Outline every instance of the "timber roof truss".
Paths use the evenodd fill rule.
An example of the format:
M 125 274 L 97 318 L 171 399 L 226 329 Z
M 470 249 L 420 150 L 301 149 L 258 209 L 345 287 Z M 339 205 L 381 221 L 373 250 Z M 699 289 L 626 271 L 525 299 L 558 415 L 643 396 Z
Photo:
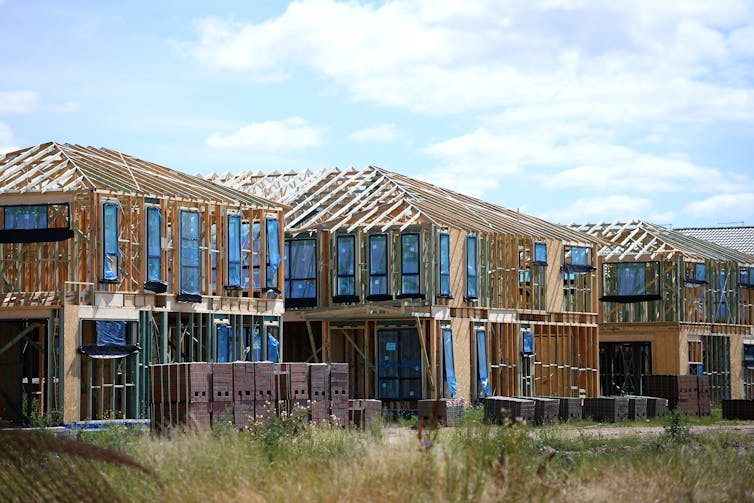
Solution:
M 170 197 L 178 199 L 235 204 L 246 204 L 262 208 L 280 209 L 280 205 L 255 195 L 240 191 L 191 175 L 109 149 L 51 142 L 4 154 L 0 159 L 0 192 L 7 194 L 19 193 L 98 191 L 159 197 Z
M 209 175 L 209 179 L 254 194 L 263 195 L 291 207 L 286 216 L 286 231 L 294 234 L 313 231 L 319 228 L 351 232 L 358 228 L 367 231 L 375 229 L 382 232 L 396 225 L 402 230 L 413 224 L 431 223 L 443 227 L 452 226 L 472 232 L 496 232 L 531 236 L 536 239 L 555 238 L 566 242 L 587 244 L 606 243 L 599 237 L 589 236 L 577 230 L 543 220 L 374 166 L 360 170 L 332 168 L 313 171 L 278 173 L 245 172 L 237 175 Z
M 607 261 L 636 260 L 655 260 L 661 257 L 670 258 L 678 254 L 690 261 L 703 261 L 707 259 L 733 261 L 748 265 L 754 264 L 754 256 L 704 240 L 696 238 L 668 228 L 640 220 L 632 220 L 627 222 L 571 224 L 571 228 L 608 240 L 611 243 L 601 247 L 599 254 Z

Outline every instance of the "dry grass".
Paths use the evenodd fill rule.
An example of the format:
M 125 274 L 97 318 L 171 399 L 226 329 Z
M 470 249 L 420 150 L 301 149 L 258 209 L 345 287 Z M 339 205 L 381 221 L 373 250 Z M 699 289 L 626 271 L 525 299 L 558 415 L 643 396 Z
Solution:
M 716 433 L 703 436 L 691 435 L 681 429 L 657 438 L 628 437 L 619 439 L 573 438 L 561 427 L 553 427 L 534 437 L 527 428 L 505 428 L 472 423 L 465 427 L 422 432 L 420 440 L 415 430 L 385 428 L 362 432 L 326 427 L 299 429 L 281 423 L 270 428 L 241 433 L 233 431 L 183 433 L 168 437 L 126 435 L 126 441 L 115 442 L 115 447 L 158 476 L 161 487 L 137 470 L 117 464 L 98 464 L 97 469 L 121 499 L 137 501 L 427 501 L 754 501 L 754 438 L 741 434 Z M 113 435 L 95 441 L 111 443 Z

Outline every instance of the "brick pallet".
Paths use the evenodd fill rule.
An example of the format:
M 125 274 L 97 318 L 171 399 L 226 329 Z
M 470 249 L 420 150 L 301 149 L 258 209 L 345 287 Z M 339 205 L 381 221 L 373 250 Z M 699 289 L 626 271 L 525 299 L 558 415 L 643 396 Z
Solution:
M 158 431 L 174 427 L 209 428 L 211 420 L 209 364 L 197 362 L 189 363 L 159 364 L 150 366 L 150 414 L 153 428 Z
M 582 419 L 583 399 L 579 398 L 565 397 L 550 397 L 559 400 L 559 412 L 558 416 L 561 421 L 578 420 Z
M 417 409 L 419 419 L 431 424 L 436 423 L 445 426 L 456 426 L 463 423 L 464 419 L 464 408 L 461 399 L 442 399 L 434 400 L 430 399 L 428 400 L 419 400 L 417 403 L 418 411 Z
M 150 366 L 150 380 L 151 386 L 150 401 L 155 403 L 166 402 L 210 402 L 209 363 L 173 363 L 171 364 L 158 364 Z
M 710 398 L 710 389 L 709 376 L 683 375 L 678 376 L 672 375 L 652 375 L 643 377 L 643 390 L 648 395 L 666 398 L 670 409 L 677 409 L 686 414 L 698 416 L 709 416 L 711 407 Z
M 285 411 L 289 413 L 293 412 L 296 407 L 308 407 L 309 399 L 309 366 L 305 363 L 281 363 L 279 364 L 274 364 L 275 382 L 277 401 L 277 413 Z
M 274 364 L 271 362 L 254 362 L 255 391 L 254 416 L 256 420 L 266 420 L 275 408 L 277 397 L 274 370 Z
M 560 404 L 559 400 L 554 398 L 538 397 L 525 397 L 535 402 L 534 421 L 535 424 L 541 424 L 555 422 L 558 420 Z
M 646 397 L 636 396 L 628 396 L 628 419 L 633 420 L 642 420 L 647 418 L 647 401 Z
M 583 416 L 601 422 L 618 422 L 628 419 L 628 398 L 624 397 L 599 397 L 597 398 L 585 398 L 583 408 Z
M 749 420 L 754 419 L 754 400 L 748 400 L 738 399 L 736 400 L 722 400 L 722 415 L 723 419 L 747 419 Z
M 330 414 L 335 417 L 341 426 L 347 426 L 349 421 L 348 402 L 349 371 L 347 363 L 332 363 L 330 366 Z
M 323 363 L 321 364 L 309 364 L 309 371 L 310 396 L 311 404 L 310 420 L 315 423 L 319 423 L 328 421 L 330 412 L 329 410 L 330 406 L 329 387 L 329 375 L 330 369 L 329 365 Z
M 232 364 L 233 374 L 233 400 L 237 402 L 252 402 L 252 408 L 255 400 L 255 387 L 254 366 L 253 362 L 235 362 Z
M 212 402 L 232 402 L 234 398 L 233 387 L 233 363 L 211 363 Z
M 511 397 L 503 397 L 493 396 L 484 399 L 484 415 L 485 421 L 491 422 L 497 424 L 508 424 L 518 419 L 520 419 L 528 423 L 533 422 L 535 411 L 535 402 L 531 400 Z
M 665 417 L 668 412 L 668 407 L 667 405 L 668 401 L 666 398 L 658 397 L 645 397 L 647 400 L 647 418 L 654 418 Z
M 349 423 L 363 430 L 370 428 L 381 415 L 382 409 L 382 404 L 380 400 L 368 399 L 352 399 L 348 401 L 349 405 Z

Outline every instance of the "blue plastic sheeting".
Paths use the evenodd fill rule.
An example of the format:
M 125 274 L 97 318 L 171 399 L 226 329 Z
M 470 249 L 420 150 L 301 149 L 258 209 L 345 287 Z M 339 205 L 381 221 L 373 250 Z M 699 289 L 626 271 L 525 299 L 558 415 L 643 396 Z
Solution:
M 337 236 L 337 295 L 344 296 L 351 296 L 355 295 L 355 238 L 353 235 Z
M 418 294 L 420 289 L 419 260 L 420 250 L 419 234 L 401 234 L 401 253 L 402 257 L 401 272 L 401 294 Z
M 617 295 L 621 296 L 642 295 L 646 294 L 646 272 L 644 263 L 619 263 L 615 265 L 617 280 Z
M 194 211 L 181 211 L 181 293 L 195 295 L 200 295 L 201 262 L 200 257 L 200 226 L 199 213 Z
M 281 262 L 281 252 L 279 232 L 279 221 L 275 219 L 267 219 L 266 223 L 267 241 L 267 251 L 268 257 L 266 275 L 266 287 L 277 287 L 277 271 Z
M 4 209 L 4 229 L 46 229 L 48 226 L 48 209 L 46 205 L 36 205 L 32 206 L 6 206 Z
M 583 247 L 573 246 L 571 249 L 571 264 L 578 265 L 589 265 L 588 260 L 587 248 Z
M 251 361 L 262 361 L 262 339 L 259 330 L 255 329 L 252 336 L 250 343 L 251 348 Z M 248 328 L 245 330 L 248 335 Z
M 453 345 L 452 338 L 452 330 L 449 328 L 442 328 L 441 330 L 443 339 L 445 367 L 445 374 L 449 392 L 452 398 L 457 392 L 457 382 L 454 367 Z
M 489 380 L 487 366 L 486 330 L 476 330 L 477 346 L 477 363 L 479 379 L 479 382 L 483 390 L 484 396 L 490 396 Z
M 228 217 L 228 286 L 241 286 L 241 215 L 232 215 Z
M 122 346 L 126 344 L 126 321 L 95 321 L 95 328 L 98 346 L 113 345 L 117 345 Z
M 370 251 L 370 276 L 369 295 L 386 295 L 388 292 L 387 269 L 387 236 L 383 234 L 379 235 L 369 235 Z
M 547 264 L 547 244 L 538 242 L 534 244 L 534 262 L 540 264 Z
M 268 344 L 268 360 L 274 362 L 279 362 L 279 343 L 277 339 L 272 335 L 268 334 L 267 338 Z
M 478 297 L 477 282 L 477 240 L 476 236 L 471 235 L 467 237 L 467 297 Z
M 147 207 L 147 281 L 159 282 L 162 280 L 161 273 L 161 233 L 162 219 L 160 209 L 155 207 Z
M 260 247 L 261 231 L 259 222 L 254 222 L 252 226 L 252 252 L 253 272 L 252 274 L 253 288 L 256 289 L 260 288 Z
M 288 297 L 294 299 L 307 299 L 316 298 L 316 272 L 317 268 L 316 257 L 316 240 L 312 239 L 306 239 L 304 240 L 292 240 L 288 242 L 289 249 L 290 261 L 288 262 L 289 274 L 288 284 L 286 286 L 288 293 Z
M 534 336 L 533 332 L 529 331 L 522 332 L 523 340 L 523 353 L 528 354 L 534 354 Z
M 450 238 L 449 234 L 440 234 L 440 285 L 439 294 L 445 296 L 451 296 L 450 281 Z
M 695 280 L 699 281 L 700 282 L 706 282 L 707 278 L 706 271 L 706 264 L 702 263 L 696 263 L 695 266 Z
M 225 324 L 217 325 L 217 356 L 216 360 L 218 363 L 222 363 L 230 361 L 230 326 Z
M 103 209 L 104 211 L 104 228 L 103 232 L 104 246 L 104 267 L 103 276 L 105 280 L 118 280 L 119 260 L 118 235 L 118 206 L 114 204 L 105 204 Z

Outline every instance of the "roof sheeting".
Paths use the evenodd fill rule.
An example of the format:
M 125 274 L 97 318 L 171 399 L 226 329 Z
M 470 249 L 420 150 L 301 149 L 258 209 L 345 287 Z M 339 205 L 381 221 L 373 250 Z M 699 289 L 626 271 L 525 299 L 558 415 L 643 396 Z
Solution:
M 653 260 L 659 257 L 671 257 L 678 254 L 692 261 L 702 261 L 706 259 L 733 261 L 743 264 L 754 264 L 754 256 L 724 246 L 683 234 L 681 232 L 639 220 L 633 220 L 628 222 L 621 222 L 590 224 L 571 224 L 572 228 L 577 229 L 592 235 L 607 239 L 612 243 L 601 248 L 599 254 L 606 259 Z
M 247 204 L 258 207 L 279 209 L 281 205 L 251 194 L 213 183 L 205 179 L 178 171 L 109 149 L 49 142 L 6 154 L 0 160 L 0 193 L 69 192 L 90 190 L 141 195 L 155 197 L 170 197 L 182 199 L 235 204 Z
M 286 230 L 293 233 L 311 231 L 321 227 L 333 230 L 341 229 L 351 231 L 356 228 L 384 230 L 393 226 L 405 227 L 418 223 L 430 223 L 461 228 L 474 232 L 498 232 L 532 236 L 536 239 L 553 238 L 568 242 L 589 244 L 602 243 L 602 240 L 569 228 L 549 222 L 374 166 L 360 170 L 322 169 L 316 172 L 306 171 L 299 173 L 269 174 L 245 172 L 237 175 L 209 175 L 209 179 L 252 193 L 263 194 L 291 207 L 286 216 Z
M 720 227 L 698 228 L 680 228 L 675 230 L 684 234 L 690 236 L 708 241 L 752 255 L 754 255 L 754 226 L 739 226 L 737 227 Z

